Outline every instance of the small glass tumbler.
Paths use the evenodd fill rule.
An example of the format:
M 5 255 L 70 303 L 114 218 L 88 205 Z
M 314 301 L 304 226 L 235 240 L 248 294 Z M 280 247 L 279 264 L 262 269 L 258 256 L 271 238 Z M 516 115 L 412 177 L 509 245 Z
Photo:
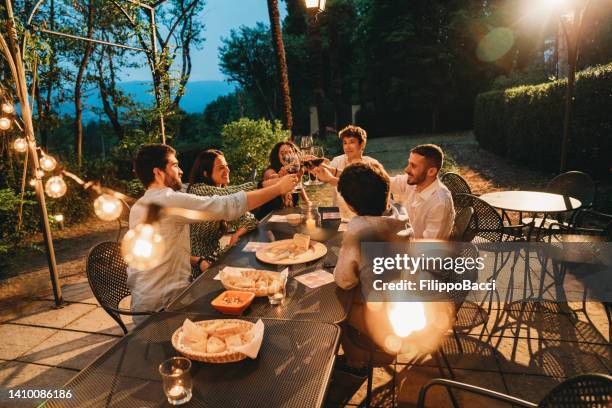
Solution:
M 286 292 L 285 294 L 286 279 L 281 279 L 273 282 L 269 289 L 268 298 L 270 305 L 277 305 L 281 304 L 285 298 Z
M 306 229 L 313 229 L 321 226 L 321 215 L 316 207 L 307 207 L 309 208 L 302 209 L 304 222 Z
M 164 392 L 167 397 L 168 401 L 171 405 L 181 405 L 191 400 L 192 396 L 192 381 L 190 373 L 191 363 L 189 359 L 182 357 L 173 357 L 160 364 L 159 371 L 163 380 L 163 386 Z

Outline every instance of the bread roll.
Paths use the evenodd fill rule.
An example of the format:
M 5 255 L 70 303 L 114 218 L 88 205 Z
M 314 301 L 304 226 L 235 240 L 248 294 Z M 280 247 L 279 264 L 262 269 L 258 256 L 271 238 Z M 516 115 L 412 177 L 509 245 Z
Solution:
M 226 350 L 226 346 L 225 342 L 217 337 L 212 337 L 208 338 L 207 345 L 207 352 L 210 353 L 220 353 L 225 351 Z
M 238 347 L 242 346 L 242 342 L 241 337 L 238 333 L 234 335 L 228 336 L 225 340 L 225 342 L 228 348 L 237 347 Z

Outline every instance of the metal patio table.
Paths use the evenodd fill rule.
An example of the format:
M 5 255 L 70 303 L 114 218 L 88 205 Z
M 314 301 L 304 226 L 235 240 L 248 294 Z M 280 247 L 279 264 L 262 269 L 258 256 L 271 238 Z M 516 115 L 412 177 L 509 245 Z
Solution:
M 534 220 L 530 225 L 527 237 L 529 241 L 535 227 L 535 214 L 540 213 L 544 213 L 543 218 L 540 223 L 536 240 L 539 238 L 540 230 L 544 227 L 548 214 L 570 211 L 580 208 L 582 204 L 579 200 L 573 197 L 551 193 L 531 191 L 500 191 L 483 194 L 479 198 L 496 208 L 502 210 L 502 216 L 507 220 L 509 220 L 506 214 L 507 211 L 518 212 L 521 214 L 520 218 L 522 219 L 522 213 L 530 213 L 534 214 Z
M 319 407 L 323 404 L 332 371 L 341 328 L 331 323 L 269 319 L 263 319 L 265 326 L 264 339 L 257 359 L 246 359 L 239 362 L 224 364 L 209 364 L 192 361 L 193 397 L 184 407 L 224 407 L 237 406 L 260 407 Z M 161 312 L 154 315 L 82 371 L 63 388 L 72 392 L 73 398 L 47 401 L 45 407 L 108 407 L 129 408 L 152 407 L 170 407 L 163 392 L 158 366 L 167 359 L 180 354 L 171 345 L 171 336 L 187 317 L 193 320 L 205 320 L 213 317 L 194 314 L 173 312 Z M 255 322 L 256 318 L 243 318 Z
M 215 316 L 224 316 L 213 308 L 210 302 L 225 290 L 220 281 L 213 279 L 224 266 L 245 267 L 277 271 L 286 268 L 262 263 L 256 259 L 255 253 L 242 251 L 247 242 L 270 242 L 272 238 L 278 240 L 291 238 L 295 232 L 307 233 L 312 239 L 324 243 L 329 251 L 323 258 L 305 265 L 296 265 L 289 268 L 289 279 L 287 285 L 287 295 L 282 305 L 274 306 L 269 304 L 267 297 L 257 297 L 242 315 L 252 317 L 260 317 L 340 323 L 346 319 L 352 302 L 353 292 L 342 290 L 332 283 L 311 289 L 291 278 L 320 269 L 325 269 L 332 273 L 337 259 L 337 252 L 341 246 L 342 233 L 338 231 L 339 221 L 331 222 L 324 222 L 323 227 L 307 230 L 303 225 L 293 227 L 286 223 L 268 222 L 272 214 L 289 214 L 297 209 L 286 209 L 275 212 L 261 221 L 258 228 L 245 236 L 236 247 L 232 248 L 212 267 L 201 275 L 180 295 L 166 308 L 167 310 L 208 314 Z

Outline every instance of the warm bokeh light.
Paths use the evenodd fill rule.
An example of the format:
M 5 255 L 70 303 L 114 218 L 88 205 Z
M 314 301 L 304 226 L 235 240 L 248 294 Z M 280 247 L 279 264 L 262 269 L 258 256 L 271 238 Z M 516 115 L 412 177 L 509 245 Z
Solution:
M 67 186 L 65 182 L 61 176 L 55 176 L 48 179 L 45 185 L 45 191 L 48 196 L 52 198 L 57 198 L 61 197 L 65 194 L 67 190 Z
M 318 11 L 324 11 L 325 7 L 326 0 L 305 0 L 306 7 L 309 9 L 315 9 Z
M 122 212 L 122 204 L 120 200 L 110 194 L 103 194 L 97 198 L 94 202 L 94 211 L 97 217 L 105 221 L 112 221 L 118 219 Z
M 37 182 L 37 180 L 35 179 L 31 179 L 29 183 L 31 187 L 35 187 Z
M 502 58 L 513 46 L 515 41 L 514 34 L 510 29 L 503 27 L 499 27 L 493 29 L 479 41 L 476 53 L 479 59 L 484 62 L 493 62 Z
M 1 117 L 0 120 L 0 130 L 8 130 L 11 126 L 11 121 L 10 119 L 5 117 Z
M 53 216 L 55 220 L 59 223 L 63 222 L 64 220 L 64 216 L 61 214 L 57 214 Z
M 2 112 L 6 114 L 11 114 L 14 112 L 14 108 L 12 104 L 8 103 L 3 103 L 1 107 L 2 108 Z
M 13 147 L 15 150 L 16 151 L 20 153 L 24 153 L 27 149 L 27 142 L 25 138 L 18 138 L 14 140 Z
M 400 337 L 408 337 L 412 332 L 421 330 L 425 327 L 427 322 L 425 315 L 424 306 L 422 302 L 394 302 L 387 305 L 388 312 L 388 316 L 395 334 Z
M 161 261 L 165 250 L 163 241 L 161 237 L 157 232 L 155 227 L 149 224 L 141 224 L 130 230 L 125 235 L 122 242 L 121 249 L 122 254 L 126 262 L 130 267 L 141 270 L 150 269 L 158 265 Z
M 48 172 L 54 170 L 57 165 L 57 161 L 51 156 L 47 155 L 43 155 L 40 160 L 39 162 L 41 169 Z

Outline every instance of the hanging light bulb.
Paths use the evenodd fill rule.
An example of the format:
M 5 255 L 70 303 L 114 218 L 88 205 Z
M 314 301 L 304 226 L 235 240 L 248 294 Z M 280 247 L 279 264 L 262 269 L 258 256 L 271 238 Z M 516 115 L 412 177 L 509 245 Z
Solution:
M 48 196 L 52 198 L 57 198 L 61 197 L 65 194 L 67 190 L 67 186 L 65 182 L 61 176 L 55 176 L 48 179 L 45 185 L 45 191 Z
M 5 117 L 1 117 L 0 120 L 0 130 L 8 130 L 11 126 L 11 121 L 10 119 Z
M 31 187 L 35 187 L 37 182 L 37 180 L 35 179 L 31 179 L 29 183 Z
M 64 217 L 63 214 L 57 214 L 53 216 L 56 221 L 58 222 L 62 222 L 64 221 Z
M 23 153 L 27 150 L 27 142 L 25 138 L 18 138 L 14 140 L 13 146 L 16 152 Z
M 103 194 L 97 198 L 94 202 L 94 211 L 97 217 L 105 221 L 112 221 L 118 219 L 122 212 L 122 206 L 121 201 L 117 198 L 110 194 Z
M 8 103 L 3 103 L 1 107 L 3 113 L 4 112 L 6 114 L 11 114 L 14 112 L 14 108 L 12 104 Z
M 150 269 L 156 266 L 160 263 L 165 251 L 165 247 L 162 238 L 157 232 L 155 227 L 150 224 L 139 224 L 134 229 L 130 229 L 125 235 L 122 241 L 121 252 L 124 259 L 129 266 L 136 269 L 143 270 Z
M 55 169 L 57 165 L 57 161 L 51 156 L 44 154 L 43 155 L 40 159 L 39 163 L 42 170 L 49 172 Z
M 43 178 L 45 174 L 43 170 L 37 169 L 35 172 L 36 176 L 38 179 L 42 179 Z

